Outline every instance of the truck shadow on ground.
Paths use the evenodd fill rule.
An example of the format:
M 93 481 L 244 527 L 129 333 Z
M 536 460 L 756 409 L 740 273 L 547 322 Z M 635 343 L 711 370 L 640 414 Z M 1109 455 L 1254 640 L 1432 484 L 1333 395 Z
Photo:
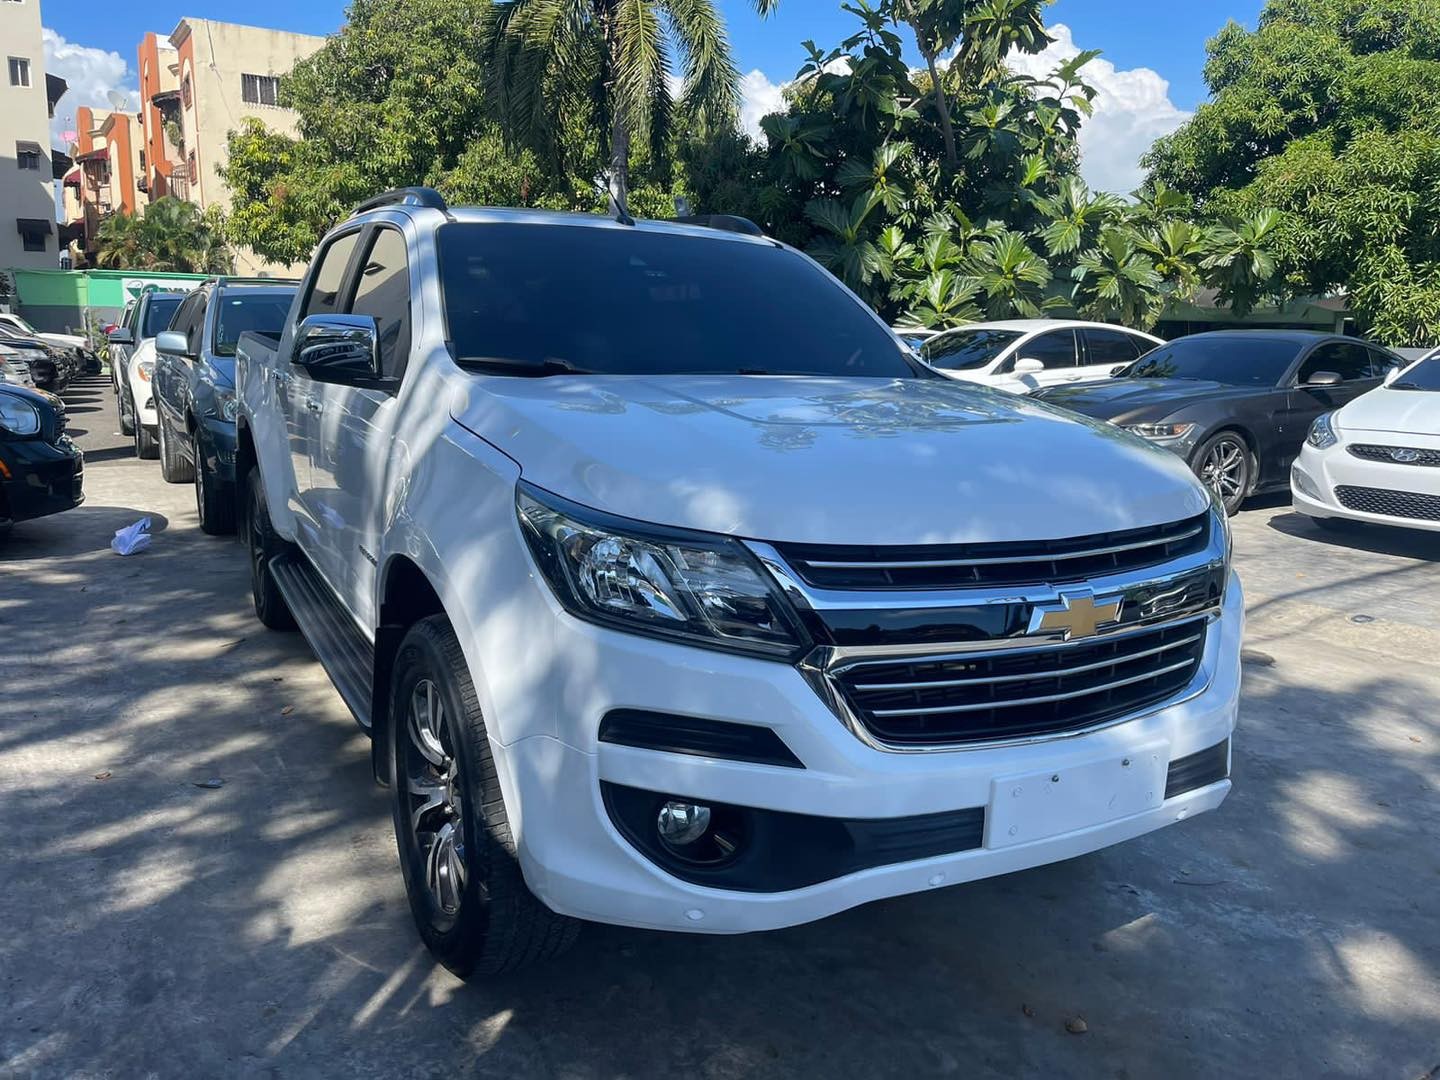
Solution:
M 239 548 L 160 515 L 122 507 L 85 507 L 71 521 L 34 522 L 24 566 L 0 578 L 0 1074 L 912 1076 L 1417 1075 L 1434 1065 L 1439 721 L 1423 685 L 1402 670 L 1328 688 L 1282 664 L 1248 670 L 1234 793 L 1219 812 L 1067 864 L 871 905 L 819 923 L 737 939 L 588 927 L 573 953 L 518 976 L 463 986 L 419 947 L 398 875 L 386 794 L 372 784 L 368 746 L 297 634 L 271 634 L 254 622 Z M 149 513 L 162 536 L 148 553 L 117 559 L 105 546 L 114 529 Z M 1084 1017 L 1089 1032 L 1068 1034 L 1066 1019 Z

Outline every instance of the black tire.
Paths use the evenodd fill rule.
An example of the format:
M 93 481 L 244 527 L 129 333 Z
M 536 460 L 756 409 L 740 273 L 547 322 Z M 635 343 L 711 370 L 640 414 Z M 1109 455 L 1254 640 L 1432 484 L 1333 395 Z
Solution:
M 1194 471 L 1219 497 L 1228 515 L 1233 516 L 1252 492 L 1257 472 L 1255 460 L 1246 441 L 1238 432 L 1222 431 L 1213 436 L 1199 447 L 1191 463 Z
M 122 392 L 116 384 L 116 399 L 120 430 L 123 435 L 134 436 L 135 427 L 128 394 Z
M 551 911 L 531 893 L 522 875 L 481 711 L 461 649 L 448 620 L 443 615 L 425 618 L 410 628 L 398 649 L 391 682 L 388 747 L 394 824 L 408 898 L 420 936 L 437 960 L 460 978 L 508 972 L 556 957 L 574 943 L 580 923 Z M 428 742 L 411 710 L 417 689 L 433 724 Z
M 191 471 L 195 489 L 197 512 L 200 528 L 205 534 L 218 536 L 233 534 L 236 530 L 235 499 L 230 487 L 213 475 L 205 464 L 198 433 L 192 436 L 191 443 L 193 459 Z
M 133 394 L 129 394 L 130 413 L 132 418 L 132 434 L 136 457 L 145 460 L 153 460 L 159 456 L 158 447 L 155 435 L 141 423 L 134 404 Z
M 183 456 L 174 445 L 169 435 L 168 424 L 162 415 L 157 417 L 157 440 L 161 475 L 166 482 L 176 484 L 189 483 L 194 480 L 194 466 L 185 460 Z
M 263 625 L 273 630 L 290 630 L 295 628 L 295 621 L 270 572 L 269 565 L 274 558 L 289 551 L 286 542 L 275 533 L 269 518 L 259 471 L 256 467 L 247 474 L 247 494 L 244 540 L 250 556 L 253 600 L 256 616 Z

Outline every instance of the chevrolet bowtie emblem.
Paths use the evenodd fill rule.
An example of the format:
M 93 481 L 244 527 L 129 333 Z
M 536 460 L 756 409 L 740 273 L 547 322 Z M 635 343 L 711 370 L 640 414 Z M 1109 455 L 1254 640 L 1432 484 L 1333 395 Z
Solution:
M 1116 597 L 1099 600 L 1087 593 L 1077 594 L 1061 593 L 1059 608 L 1036 606 L 1033 612 L 1028 634 L 1063 631 L 1065 640 L 1093 636 L 1102 625 L 1119 621 L 1123 598 Z

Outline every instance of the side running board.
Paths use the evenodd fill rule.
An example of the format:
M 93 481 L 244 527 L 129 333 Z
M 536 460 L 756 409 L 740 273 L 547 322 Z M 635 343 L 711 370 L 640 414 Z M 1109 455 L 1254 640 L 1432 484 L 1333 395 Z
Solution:
M 285 554 L 272 559 L 268 568 L 305 638 L 358 722 L 366 730 L 370 730 L 374 650 L 324 581 L 301 555 Z

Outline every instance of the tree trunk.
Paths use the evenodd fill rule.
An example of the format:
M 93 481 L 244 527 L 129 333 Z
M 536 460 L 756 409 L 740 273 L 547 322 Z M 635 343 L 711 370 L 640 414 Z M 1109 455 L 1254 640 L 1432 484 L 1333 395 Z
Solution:
M 924 55 L 932 82 L 934 96 L 941 127 L 948 163 L 953 167 L 958 164 L 954 135 L 947 97 L 944 90 L 934 54 L 925 49 Z
M 608 189 L 609 214 L 628 225 L 631 221 L 628 209 L 628 158 L 630 146 L 630 131 L 622 112 L 618 108 L 612 119 Z

